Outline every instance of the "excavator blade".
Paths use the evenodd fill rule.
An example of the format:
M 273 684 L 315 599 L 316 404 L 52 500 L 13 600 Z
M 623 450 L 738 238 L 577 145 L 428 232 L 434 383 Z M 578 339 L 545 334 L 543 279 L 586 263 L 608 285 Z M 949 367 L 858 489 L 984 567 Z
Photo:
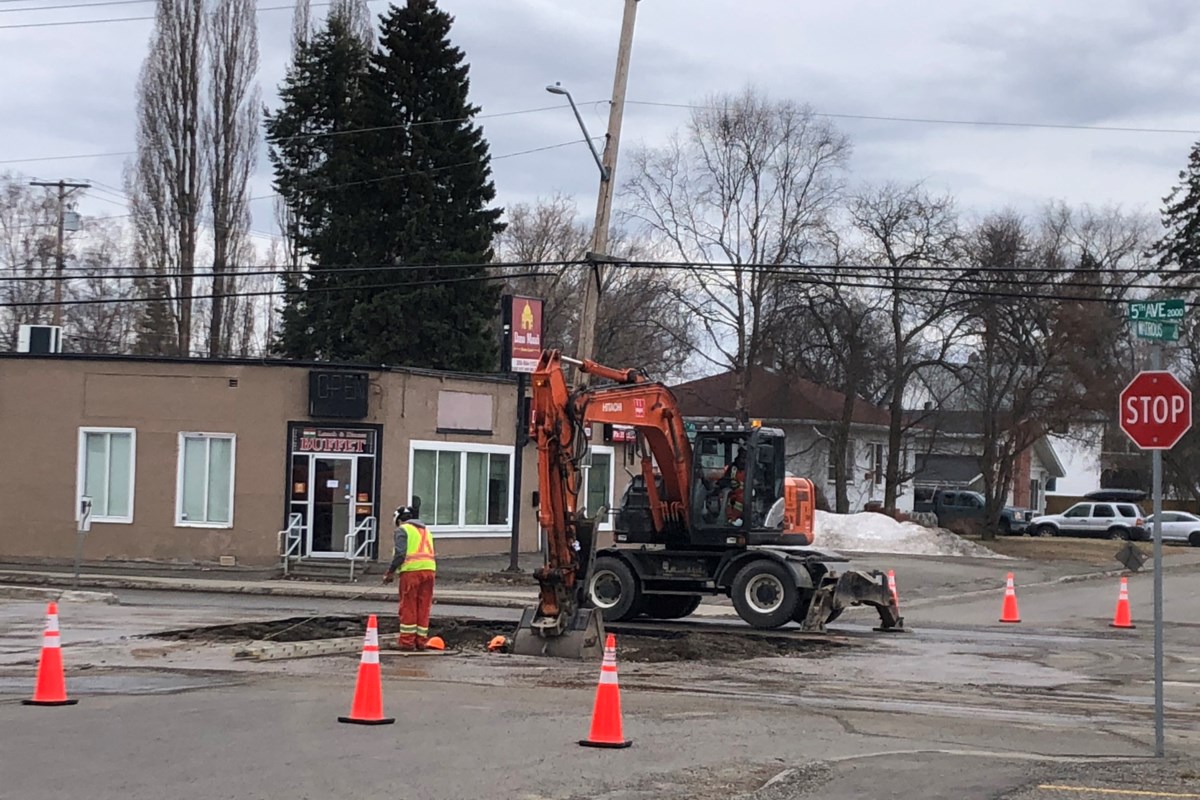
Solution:
M 580 608 L 568 619 L 537 619 L 537 608 L 528 608 L 523 612 L 523 616 L 513 637 L 512 652 L 519 655 L 546 656 L 581 660 L 586 659 L 598 660 L 602 657 L 605 634 L 602 615 L 598 610 L 590 608 Z
M 861 605 L 869 605 L 875 607 L 882 623 L 874 630 L 884 632 L 904 632 L 904 623 L 895 598 L 891 591 L 885 574 L 878 571 L 867 572 L 856 570 L 847 570 L 839 575 L 832 573 L 827 574 L 821 585 L 814 594 L 802 626 L 804 631 L 826 633 L 826 623 L 835 620 L 845 608 Z

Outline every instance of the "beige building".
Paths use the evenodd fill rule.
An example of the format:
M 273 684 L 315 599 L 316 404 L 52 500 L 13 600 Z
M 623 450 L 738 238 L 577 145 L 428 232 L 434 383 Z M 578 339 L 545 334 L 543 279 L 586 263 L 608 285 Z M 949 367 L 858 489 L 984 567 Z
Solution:
M 6 455 L 0 462 L 0 559 L 11 561 L 65 561 L 73 558 L 80 510 L 90 500 L 90 529 L 84 540 L 84 560 L 268 566 L 280 564 L 283 551 L 307 560 L 389 559 L 393 508 L 419 497 L 421 517 L 436 534 L 440 555 L 508 553 L 512 539 L 514 502 L 520 504 L 520 550 L 528 552 L 540 549 L 534 497 L 537 489 L 536 448 L 524 447 L 522 488 L 515 497 L 516 382 L 504 376 L 244 360 L 190 360 L 103 356 L 0 354 L 0 437 Z M 603 442 L 595 435 L 584 504 L 611 506 L 625 482 L 616 478 L 624 445 Z

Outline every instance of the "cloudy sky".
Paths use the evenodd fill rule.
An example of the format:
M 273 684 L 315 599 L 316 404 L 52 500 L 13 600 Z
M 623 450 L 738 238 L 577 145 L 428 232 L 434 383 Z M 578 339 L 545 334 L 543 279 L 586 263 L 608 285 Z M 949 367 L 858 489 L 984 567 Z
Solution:
M 1050 199 L 1155 211 L 1200 134 L 1200 4 L 1192 0 L 839 0 L 640 0 L 621 151 L 658 144 L 687 118 L 686 104 L 702 102 L 706 95 L 756 87 L 774 97 L 806 102 L 832 118 L 854 141 L 854 181 L 916 180 L 956 196 L 964 210 L 979 213 L 1006 206 L 1029 211 Z M 0 169 L 43 179 L 82 178 L 97 183 L 81 208 L 93 215 L 122 215 L 121 172 L 133 143 L 135 82 L 151 28 L 151 0 L 0 0 Z M 471 63 L 472 95 L 484 115 L 524 112 L 482 120 L 494 157 L 500 203 L 526 201 L 558 191 L 573 195 L 588 216 L 595 202 L 597 171 L 583 144 L 524 155 L 504 156 L 579 138 L 576 122 L 562 99 L 545 93 L 544 85 L 559 80 L 574 93 L 593 136 L 604 132 L 623 0 L 442 0 L 442 6 L 457 17 L 452 37 Z M 260 0 L 261 86 L 271 106 L 288 57 L 291 0 Z M 270 200 L 254 202 L 257 231 L 273 229 Z M 265 196 L 271 192 L 264 153 L 252 193 Z M 108 18 L 122 21 L 45 25 Z M 369 5 L 378 14 L 387 4 L 378 0 Z

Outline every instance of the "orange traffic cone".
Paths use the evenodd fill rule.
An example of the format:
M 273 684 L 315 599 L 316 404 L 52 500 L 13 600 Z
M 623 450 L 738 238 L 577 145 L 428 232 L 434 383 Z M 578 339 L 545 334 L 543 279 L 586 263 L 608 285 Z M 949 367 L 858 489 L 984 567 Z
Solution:
M 615 636 L 610 633 L 607 637 L 604 652 L 601 672 L 595 700 L 592 723 L 588 738 L 579 742 L 582 746 L 606 748 L 625 748 L 632 744 L 632 740 L 625 740 L 623 736 L 616 658 L 616 645 Z
M 1111 627 L 1120 628 L 1135 628 L 1136 626 L 1132 623 L 1127 581 L 1126 577 L 1122 576 L 1120 582 L 1119 596 L 1113 620 L 1110 624 Z
M 1020 623 L 1020 618 L 1014 582 L 1013 572 L 1007 573 L 1007 581 L 1000 622 L 1005 623 Z
M 376 615 L 371 614 L 368 620 L 351 713 L 349 717 L 338 717 L 338 722 L 368 725 L 381 725 L 394 723 L 396 719 L 383 717 L 379 643 Z
M 54 601 L 48 603 L 47 616 L 33 699 L 21 701 L 26 705 L 57 706 L 77 704 L 78 700 L 68 698 L 66 692 L 64 669 L 62 657 L 57 605 Z
M 893 602 L 897 609 L 899 608 L 899 603 L 894 570 L 889 569 L 888 574 L 888 584 Z

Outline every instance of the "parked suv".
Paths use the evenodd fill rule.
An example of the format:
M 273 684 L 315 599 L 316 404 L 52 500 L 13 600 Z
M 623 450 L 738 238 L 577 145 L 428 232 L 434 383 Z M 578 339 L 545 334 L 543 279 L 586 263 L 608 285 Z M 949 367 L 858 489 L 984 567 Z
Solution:
M 1030 530 L 1036 535 L 1100 536 L 1115 539 L 1148 540 L 1145 516 L 1136 504 L 1128 502 L 1079 502 L 1060 514 L 1035 517 L 1029 524 Z

